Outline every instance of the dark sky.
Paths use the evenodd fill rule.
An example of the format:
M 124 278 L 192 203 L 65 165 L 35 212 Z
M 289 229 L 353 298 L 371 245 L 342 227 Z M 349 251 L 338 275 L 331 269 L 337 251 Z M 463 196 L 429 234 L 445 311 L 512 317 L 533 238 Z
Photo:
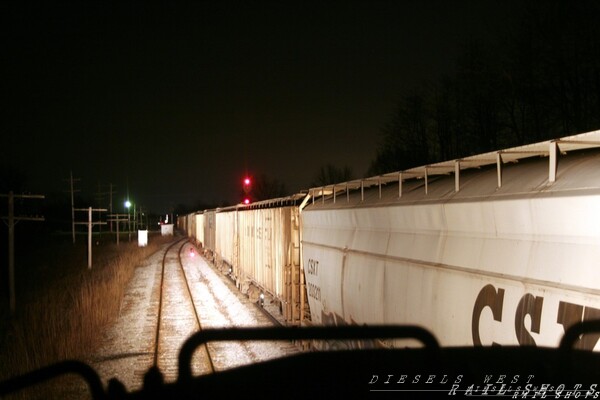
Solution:
M 0 14 L 3 69 L 0 165 L 22 171 L 28 177 L 28 190 L 40 193 L 61 192 L 67 189 L 66 179 L 72 169 L 82 193 L 93 196 L 99 184 L 116 184 L 115 202 L 124 200 L 128 189 L 133 201 L 161 214 L 179 203 L 212 202 L 237 203 L 244 173 L 263 174 L 284 182 L 290 194 L 309 187 L 321 165 L 350 166 L 356 177 L 363 177 L 375 155 L 381 132 L 403 91 L 438 79 L 443 72 L 451 72 L 457 55 L 469 36 L 495 36 L 506 27 L 515 12 L 503 1 L 427 1 L 301 2 L 199 2 L 184 6 L 137 2 L 89 2 L 1 3 Z

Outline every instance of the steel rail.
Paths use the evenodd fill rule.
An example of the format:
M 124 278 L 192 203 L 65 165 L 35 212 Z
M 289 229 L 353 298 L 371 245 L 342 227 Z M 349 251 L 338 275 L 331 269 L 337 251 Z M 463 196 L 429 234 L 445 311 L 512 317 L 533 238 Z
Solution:
M 178 255 L 178 260 L 180 268 L 182 272 L 186 287 L 188 295 L 190 300 L 196 321 L 198 325 L 198 330 L 203 332 L 202 324 L 197 310 L 194 301 L 189 283 L 183 264 L 181 257 L 181 251 L 185 245 L 190 241 L 185 241 L 182 245 L 179 250 Z M 204 343 L 202 347 L 204 347 L 209 364 L 210 370 L 210 374 L 215 373 L 215 367 L 208 347 L 208 343 Z M 193 248 L 195 252 L 195 247 L 193 247 Z
M 163 302 L 164 284 L 165 270 L 166 258 L 169 251 L 177 244 L 187 239 L 188 238 L 182 238 L 170 244 L 165 250 L 162 261 L 161 274 L 161 279 L 159 293 L 159 301 L 158 308 L 157 325 L 155 337 L 154 353 L 153 360 L 153 366 L 156 370 L 158 367 L 158 349 L 160 341 L 160 327 L 162 315 Z M 186 243 L 184 242 L 181 247 Z

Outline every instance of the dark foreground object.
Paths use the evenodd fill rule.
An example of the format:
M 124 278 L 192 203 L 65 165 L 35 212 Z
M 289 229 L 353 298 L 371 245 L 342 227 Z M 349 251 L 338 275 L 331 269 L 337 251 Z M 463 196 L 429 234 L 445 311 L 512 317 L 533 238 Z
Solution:
M 152 368 L 146 374 L 143 390 L 128 393 L 118 380 L 114 379 L 104 389 L 98 375 L 88 366 L 82 363 L 67 361 L 0 384 L 0 396 L 7 394 L 66 373 L 76 373 L 87 381 L 93 399 L 162 399 L 231 397 L 268 399 L 373 398 L 425 398 L 438 397 L 453 398 L 476 397 L 531 398 L 600 398 L 600 353 L 573 349 L 583 336 L 598 337 L 593 332 L 600 332 L 600 320 L 577 325 L 568 330 L 558 349 L 528 347 L 467 347 L 440 348 L 432 334 L 420 328 L 410 326 L 311 328 L 263 328 L 202 331 L 190 337 L 182 347 L 179 358 L 179 375 L 176 383 L 163 384 L 161 372 Z M 214 341 L 239 340 L 348 340 L 355 345 L 359 339 L 413 338 L 422 342 L 425 347 L 393 350 L 379 349 L 361 349 L 306 353 L 198 377 L 191 376 L 190 361 L 194 350 L 203 343 Z

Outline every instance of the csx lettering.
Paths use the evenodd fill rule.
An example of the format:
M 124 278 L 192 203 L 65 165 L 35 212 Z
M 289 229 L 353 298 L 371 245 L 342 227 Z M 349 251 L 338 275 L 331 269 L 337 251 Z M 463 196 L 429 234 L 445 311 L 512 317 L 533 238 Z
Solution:
M 535 296 L 526 292 L 519 301 L 515 311 L 514 324 L 515 334 L 520 345 L 536 345 L 535 340 L 525 326 L 525 320 L 528 315 L 531 322 L 531 332 L 540 333 L 544 300 L 543 296 Z M 472 336 L 474 345 L 482 346 L 479 329 L 479 324 L 482 312 L 487 307 L 491 308 L 493 320 L 502 322 L 505 290 L 501 288 L 496 289 L 493 285 L 489 284 L 482 288 L 477 297 L 473 308 L 472 321 Z M 561 301 L 556 312 L 556 323 L 562 325 L 565 331 L 571 326 L 576 323 L 587 320 L 600 319 L 600 310 L 593 308 Z M 600 337 L 600 333 L 591 333 L 580 336 L 575 345 L 576 349 L 593 350 Z M 492 343 L 493 346 L 499 343 Z

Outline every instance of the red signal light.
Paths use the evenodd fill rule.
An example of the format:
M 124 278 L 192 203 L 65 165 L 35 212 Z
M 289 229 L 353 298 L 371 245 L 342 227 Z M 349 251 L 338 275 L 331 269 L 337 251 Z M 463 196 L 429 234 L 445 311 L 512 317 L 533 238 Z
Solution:
M 243 187 L 243 193 L 241 194 L 242 198 L 242 203 L 246 205 L 250 203 L 250 194 L 252 190 L 251 186 L 252 182 L 251 178 L 248 174 L 242 179 Z
M 250 193 L 251 189 L 251 181 L 250 177 L 245 177 L 243 180 L 243 190 L 246 195 Z

